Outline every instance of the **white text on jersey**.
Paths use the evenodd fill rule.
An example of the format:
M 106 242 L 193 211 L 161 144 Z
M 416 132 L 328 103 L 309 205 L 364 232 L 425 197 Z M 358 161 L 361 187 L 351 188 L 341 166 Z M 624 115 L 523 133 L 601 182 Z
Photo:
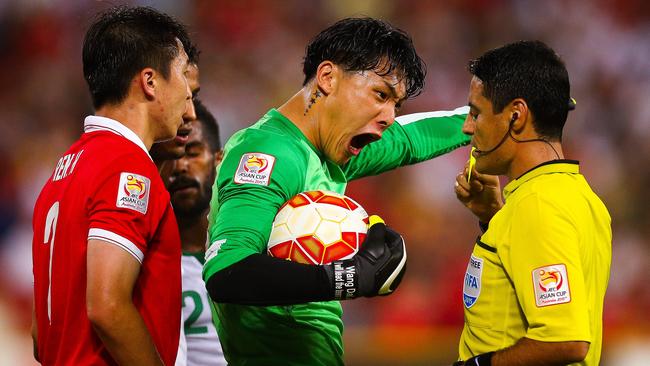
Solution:
M 84 150 L 82 150 L 77 153 L 74 153 L 63 156 L 58 162 L 54 172 L 52 180 L 53 182 L 58 181 L 70 175 L 73 171 L 78 161 Z

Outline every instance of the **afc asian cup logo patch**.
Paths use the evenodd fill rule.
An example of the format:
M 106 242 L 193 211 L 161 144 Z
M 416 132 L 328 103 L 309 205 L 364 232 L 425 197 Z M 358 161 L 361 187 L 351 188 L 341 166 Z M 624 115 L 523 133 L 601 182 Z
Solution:
M 146 177 L 133 173 L 123 172 L 120 176 L 116 206 L 122 208 L 128 208 L 146 215 L 148 205 L 150 186 L 150 180 Z
M 571 301 L 568 277 L 566 267 L 563 263 L 537 268 L 532 271 L 533 284 L 535 293 L 536 305 L 541 307 L 558 304 L 567 303 Z
M 267 154 L 259 153 L 245 153 L 240 160 L 234 179 L 234 182 L 240 184 L 246 183 L 260 185 L 268 185 L 275 161 L 275 157 Z
M 481 281 L 483 265 L 483 259 L 475 256 L 472 254 L 469 261 L 465 277 L 463 288 L 463 301 L 466 308 L 472 307 L 478 299 L 481 289 Z
M 124 186 L 124 190 L 127 195 L 135 197 L 141 199 L 145 196 L 148 191 L 144 180 L 140 177 L 131 174 L 126 176 L 126 182 Z
M 245 171 L 253 173 L 263 173 L 267 170 L 268 166 L 268 161 L 265 157 L 259 156 L 254 155 L 256 154 L 250 154 L 242 167 L 246 170 Z

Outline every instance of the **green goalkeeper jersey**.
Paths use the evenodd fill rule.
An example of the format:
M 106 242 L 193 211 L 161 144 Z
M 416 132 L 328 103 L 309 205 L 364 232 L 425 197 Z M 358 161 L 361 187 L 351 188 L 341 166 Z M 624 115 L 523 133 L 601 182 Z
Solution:
M 398 167 L 424 161 L 448 152 L 468 143 L 470 139 L 460 130 L 469 108 L 464 107 L 451 111 L 429 112 L 400 116 L 383 134 L 382 139 L 370 144 L 342 167 L 328 160 L 316 149 L 293 123 L 273 108 L 255 124 L 234 134 L 225 145 L 225 153 L 214 185 L 209 220 L 209 238 L 211 245 L 207 252 L 202 276 L 206 281 L 215 273 L 253 254 L 265 253 L 274 218 L 281 205 L 299 192 L 314 190 L 327 190 L 343 194 L 348 181 L 366 176 L 375 175 Z M 227 304 L 216 304 L 218 319 L 217 329 L 227 361 L 232 365 L 343 365 L 343 358 L 341 306 L 337 300 L 289 306 L 272 306 L 268 307 Z

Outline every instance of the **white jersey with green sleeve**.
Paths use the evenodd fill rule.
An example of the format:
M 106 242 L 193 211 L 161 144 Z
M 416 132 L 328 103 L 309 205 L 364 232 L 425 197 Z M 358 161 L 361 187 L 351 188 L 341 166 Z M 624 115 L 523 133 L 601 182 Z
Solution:
M 265 253 L 274 217 L 281 205 L 298 193 L 311 190 L 327 190 L 343 194 L 348 181 L 366 176 L 374 175 L 403 166 L 417 163 L 443 154 L 469 143 L 469 138 L 460 131 L 469 108 L 463 107 L 453 111 L 422 113 L 400 117 L 385 131 L 381 140 L 371 143 L 345 165 L 339 166 L 328 160 L 312 145 L 295 125 L 275 109 L 271 110 L 254 125 L 234 134 L 225 145 L 224 156 L 214 185 L 209 220 L 209 238 L 211 245 L 207 252 L 202 276 L 206 281 L 215 273 L 253 254 Z M 215 304 L 218 317 L 217 328 L 227 362 L 234 365 L 343 365 L 343 359 L 341 307 L 338 301 L 331 301 L 288 306 L 261 307 L 229 304 Z
M 182 310 L 184 330 L 186 342 L 186 366 L 193 366 L 209 365 L 214 366 L 228 365 L 225 361 L 213 319 L 213 307 L 201 276 L 204 259 L 203 253 L 192 254 L 183 252 L 182 261 Z

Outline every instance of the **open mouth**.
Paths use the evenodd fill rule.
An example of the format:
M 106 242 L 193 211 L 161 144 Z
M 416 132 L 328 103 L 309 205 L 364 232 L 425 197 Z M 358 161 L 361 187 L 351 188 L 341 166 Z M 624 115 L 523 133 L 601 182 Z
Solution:
M 175 139 L 175 141 L 182 143 L 186 143 L 189 139 L 189 133 L 190 135 L 192 129 L 190 124 L 183 124 L 178 130 Z
M 355 156 L 359 154 L 362 148 L 371 143 L 380 139 L 381 137 L 380 135 L 371 133 L 366 133 L 357 135 L 352 138 L 350 143 L 349 150 Z

